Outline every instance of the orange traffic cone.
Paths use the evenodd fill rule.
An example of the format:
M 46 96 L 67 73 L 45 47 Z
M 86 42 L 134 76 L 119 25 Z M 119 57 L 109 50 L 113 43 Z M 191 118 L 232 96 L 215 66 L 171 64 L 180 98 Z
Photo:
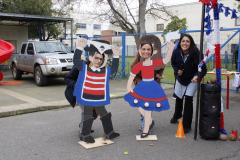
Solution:
M 177 132 L 175 136 L 178 138 L 185 138 L 185 136 L 183 127 L 182 120 L 180 120 L 179 123 Z

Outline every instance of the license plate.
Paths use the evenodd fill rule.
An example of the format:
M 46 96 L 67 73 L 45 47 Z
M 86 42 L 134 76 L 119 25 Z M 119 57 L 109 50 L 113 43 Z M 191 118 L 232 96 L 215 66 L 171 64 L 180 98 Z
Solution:
M 70 65 L 67 65 L 66 68 L 68 69 L 70 69 L 74 66 Z

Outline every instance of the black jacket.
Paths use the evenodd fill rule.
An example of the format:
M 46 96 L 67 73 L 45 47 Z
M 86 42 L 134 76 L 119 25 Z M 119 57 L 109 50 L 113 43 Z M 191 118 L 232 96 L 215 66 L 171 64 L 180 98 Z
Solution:
M 64 80 L 67 85 L 65 92 L 65 96 L 66 98 L 73 108 L 75 107 L 76 102 L 76 98 L 73 94 L 76 82 L 78 78 L 79 72 L 79 71 L 74 65 L 73 67 L 65 77 Z
M 239 45 L 237 45 L 234 50 L 233 54 L 232 63 L 237 65 L 236 66 L 235 68 L 237 69 L 238 59 L 238 51 Z
M 190 65 L 190 63 L 189 56 L 187 59 L 185 63 L 184 62 L 181 55 L 181 50 L 182 49 L 178 48 L 174 50 L 171 59 L 171 63 L 174 70 L 174 74 L 176 75 L 176 78 L 179 82 L 181 84 L 185 86 L 186 86 L 191 83 L 192 78 L 196 75 L 198 75 L 198 69 L 192 69 Z M 200 76 L 201 80 L 206 74 L 207 70 L 205 63 L 202 68 L 201 77 Z M 178 70 L 181 70 L 184 69 L 183 72 L 184 73 L 180 76 L 178 76 Z M 196 56 L 199 56 L 197 53 Z

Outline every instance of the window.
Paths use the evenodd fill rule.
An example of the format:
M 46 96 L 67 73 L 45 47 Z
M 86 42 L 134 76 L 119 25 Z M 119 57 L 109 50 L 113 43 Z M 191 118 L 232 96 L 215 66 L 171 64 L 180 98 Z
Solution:
M 84 34 L 76 34 L 76 36 L 82 37 L 86 37 L 88 35 Z
M 117 32 L 117 35 L 123 35 L 123 32 Z
M 79 28 L 86 29 L 86 24 L 84 23 L 76 23 L 76 28 Z
M 34 50 L 33 45 L 34 44 L 30 43 L 29 42 L 27 50 L 27 54 L 29 54 L 33 55 L 34 54 Z
M 100 35 L 93 35 L 94 38 L 100 38 L 102 36 Z
M 24 54 L 26 48 L 26 44 L 23 44 L 21 50 L 21 54 Z
M 94 29 L 100 30 L 101 29 L 101 25 L 97 24 L 94 24 L 93 26 L 93 30 Z
M 235 26 L 240 26 L 240 21 L 239 17 L 237 18 L 235 18 Z
M 98 40 L 102 39 L 101 38 L 101 35 L 93 35 L 93 39 Z
M 164 24 L 157 24 L 157 31 L 163 31 L 164 29 Z

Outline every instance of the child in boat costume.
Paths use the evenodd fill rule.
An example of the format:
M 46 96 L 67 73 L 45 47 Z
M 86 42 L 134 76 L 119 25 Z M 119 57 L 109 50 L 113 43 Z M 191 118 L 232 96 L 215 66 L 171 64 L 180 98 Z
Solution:
M 93 40 L 93 41 L 81 38 L 78 43 L 73 59 L 74 66 L 80 71 L 77 82 L 75 86 L 74 93 L 77 103 L 83 105 L 84 111 L 84 117 L 82 126 L 82 130 L 80 134 L 80 140 L 90 143 L 94 143 L 95 141 L 91 135 L 90 136 L 92 124 L 94 119 L 93 114 L 93 108 L 94 106 L 101 119 L 106 138 L 108 139 L 112 139 L 119 136 L 120 134 L 113 131 L 113 128 L 111 118 L 111 113 L 106 111 L 105 105 L 110 104 L 109 81 L 109 76 L 117 72 L 119 60 L 119 54 L 120 48 L 115 46 L 114 49 L 108 41 L 100 40 Z M 90 67 L 86 64 L 80 59 L 83 52 L 82 50 L 89 51 L 89 60 L 93 66 Z M 109 55 L 113 54 L 113 59 L 112 66 L 108 68 L 105 68 L 106 63 Z M 85 47 L 88 43 L 89 47 Z

